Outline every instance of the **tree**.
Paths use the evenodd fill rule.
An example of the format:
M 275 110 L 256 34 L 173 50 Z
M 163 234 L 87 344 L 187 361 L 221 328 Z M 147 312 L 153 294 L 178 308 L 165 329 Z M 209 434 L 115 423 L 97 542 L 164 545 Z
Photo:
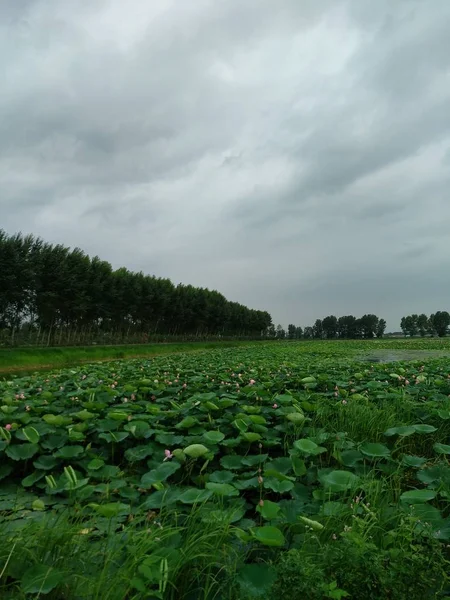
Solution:
M 407 335 L 412 336 L 417 335 L 418 329 L 418 315 L 414 314 L 402 318 L 400 326 L 405 336 Z
M 431 314 L 428 319 L 427 328 L 427 332 L 432 338 L 436 333 L 436 331 L 434 325 L 434 314 Z
M 360 339 L 364 337 L 364 333 L 363 322 L 362 318 L 358 318 L 355 320 L 354 329 L 354 335 L 352 339 Z
M 296 335 L 296 326 L 292 324 L 289 324 L 288 327 L 288 338 L 291 339 L 295 339 Z
M 295 338 L 297 339 L 301 339 L 303 336 L 303 330 L 301 326 L 297 326 L 295 332 Z
M 275 326 L 272 324 L 268 327 L 267 332 L 267 337 L 275 339 L 274 338 L 276 337 L 276 333 Z
M 332 315 L 325 317 L 323 320 L 317 319 L 312 327 L 305 328 L 303 337 L 307 340 L 310 336 L 320 340 L 324 337 L 331 339 L 338 337 L 341 339 L 349 339 L 372 338 L 376 335 L 381 336 L 384 334 L 386 323 L 383 318 L 381 320 L 375 315 L 371 314 L 367 314 L 358 319 L 352 315 L 343 316 L 338 318 Z
M 338 329 L 338 319 L 334 316 L 328 316 L 323 319 L 322 324 L 323 333 L 327 339 L 332 339 L 336 338 Z
M 312 339 L 314 336 L 314 332 L 313 327 L 309 326 L 308 326 L 304 328 L 304 330 L 303 335 L 304 339 Z
M 406 337 L 407 333 L 406 318 L 407 317 L 403 317 L 401 318 L 400 327 L 401 329 L 405 337 Z
M 277 339 L 285 339 L 286 335 L 286 333 L 281 324 L 278 324 L 276 330 L 276 335 Z
M 317 319 L 314 324 L 313 328 L 313 337 L 316 339 L 322 339 L 323 337 L 323 327 L 322 320 L 318 319 Z
M 428 328 L 428 317 L 424 314 L 420 314 L 418 317 L 417 321 L 417 325 L 419 332 L 420 336 L 423 337 L 425 336 Z
M 382 338 L 384 334 L 386 327 L 386 321 L 383 319 L 379 319 L 376 331 L 376 337 L 378 338 Z
M 40 242 L 31 236 L 23 237 L 19 234 L 9 237 L 0 230 L 0 326 L 9 328 L 13 333 L 34 312 L 35 290 L 35 278 L 33 268 L 33 259 Z
M 72 338 L 85 341 L 101 334 L 117 342 L 137 335 L 142 340 L 144 334 L 185 334 L 195 336 L 216 335 L 262 337 L 273 323 L 269 312 L 251 309 L 236 302 L 230 302 L 217 291 L 181 284 L 175 287 L 171 280 L 133 272 L 123 268 L 113 270 L 110 264 L 95 257 L 91 258 L 78 248 L 72 250 L 61 245 L 52 245 L 32 236 L 8 235 L 0 229 L 0 326 L 14 342 L 14 334 L 25 327 L 37 331 L 37 341 L 48 343 L 70 342 Z
M 360 322 L 362 331 L 362 336 L 369 339 L 373 338 L 377 329 L 379 319 L 376 315 L 372 314 L 367 314 L 360 318 Z
M 339 317 L 337 326 L 338 334 L 339 338 L 347 339 L 351 339 L 356 337 L 356 318 L 352 314 L 347 316 Z
M 448 328 L 450 324 L 450 314 L 446 311 L 437 311 L 433 316 L 433 325 L 436 332 L 439 337 L 443 337 L 446 336 Z
M 418 332 L 418 315 L 416 314 L 411 314 L 413 315 L 409 315 L 406 319 L 407 323 L 407 329 L 411 337 L 416 336 Z

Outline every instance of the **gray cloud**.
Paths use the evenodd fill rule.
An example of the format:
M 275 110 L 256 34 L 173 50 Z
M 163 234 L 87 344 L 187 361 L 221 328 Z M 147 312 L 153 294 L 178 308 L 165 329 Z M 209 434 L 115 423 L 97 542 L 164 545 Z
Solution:
M 389 329 L 397 329 L 402 314 L 448 308 L 449 203 L 450 93 L 450 3 L 436 0 L 432 10 L 423 0 L 365 1 L 261 0 L 188 1 L 100 0 L 17 0 L 0 4 L 0 69 L 3 81 L 0 97 L 0 226 L 9 231 L 33 232 L 49 240 L 79 247 L 119 265 L 222 291 L 227 297 L 271 312 L 276 322 L 306 324 L 327 314 L 376 312 L 387 319 Z

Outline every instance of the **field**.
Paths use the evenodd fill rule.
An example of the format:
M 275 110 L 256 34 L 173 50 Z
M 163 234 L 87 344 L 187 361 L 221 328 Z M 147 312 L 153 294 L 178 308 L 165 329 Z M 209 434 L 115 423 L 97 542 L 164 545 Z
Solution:
M 450 357 L 450 345 L 445 339 L 341 342 L 275 342 L 181 354 L 82 365 L 62 370 L 0 380 L 0 598 L 25 598 L 123 600 L 213 600 L 357 598 L 361 600 L 450 598 Z M 364 360 L 384 348 L 389 352 L 422 351 L 415 360 L 385 363 Z
M 147 357 L 171 354 L 178 352 L 190 352 L 221 347 L 233 347 L 241 345 L 248 345 L 248 342 L 232 341 L 224 341 L 220 342 L 196 342 L 117 345 L 68 347 L 25 347 L 10 349 L 0 348 L 0 378 L 13 373 L 32 372 L 37 369 L 59 368 L 89 362 L 137 357 Z

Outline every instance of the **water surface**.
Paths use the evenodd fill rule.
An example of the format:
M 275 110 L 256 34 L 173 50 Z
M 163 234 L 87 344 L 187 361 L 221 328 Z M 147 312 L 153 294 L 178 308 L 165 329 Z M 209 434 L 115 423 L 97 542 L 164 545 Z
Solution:
M 443 350 L 399 350 L 381 349 L 372 351 L 359 357 L 359 360 L 372 363 L 386 363 L 404 361 L 426 360 L 427 359 L 449 357 L 450 359 L 450 350 L 445 351 Z

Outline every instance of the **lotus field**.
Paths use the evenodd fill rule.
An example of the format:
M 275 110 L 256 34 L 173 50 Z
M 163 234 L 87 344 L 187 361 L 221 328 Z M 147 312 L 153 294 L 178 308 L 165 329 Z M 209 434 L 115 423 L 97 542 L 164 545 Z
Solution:
M 0 598 L 4 598 L 245 600 L 252 598 L 341 598 L 378 599 L 449 598 L 450 532 L 450 358 L 431 355 L 414 360 L 386 363 L 363 360 L 366 353 L 391 345 L 387 342 L 323 342 L 274 342 L 143 360 L 97 363 L 66 370 L 0 380 Z M 446 349 L 446 342 L 428 340 L 396 343 L 400 349 Z

